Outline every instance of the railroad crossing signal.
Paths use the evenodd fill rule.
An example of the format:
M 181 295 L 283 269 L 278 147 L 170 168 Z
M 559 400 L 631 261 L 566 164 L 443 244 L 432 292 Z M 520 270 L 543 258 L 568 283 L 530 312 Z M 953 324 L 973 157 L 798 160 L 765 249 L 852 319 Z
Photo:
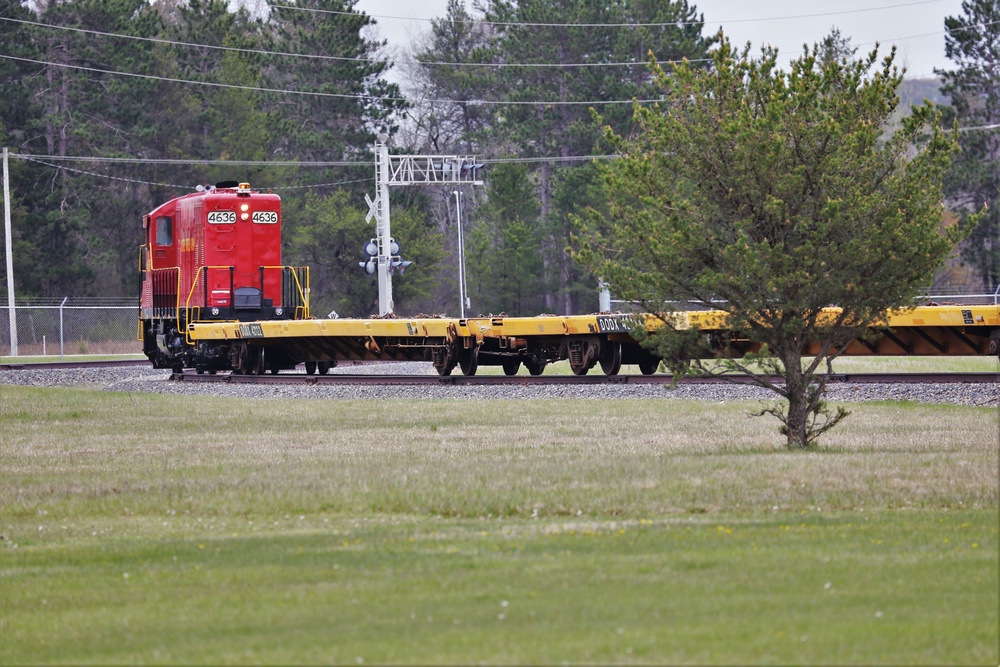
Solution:
M 388 135 L 383 133 L 378 135 L 374 145 L 376 157 L 376 196 L 374 201 L 365 194 L 365 200 L 369 207 L 365 222 L 376 221 L 376 237 L 365 246 L 365 253 L 369 258 L 360 264 L 369 274 L 378 273 L 379 301 L 379 315 L 383 316 L 394 311 L 391 277 L 393 272 L 398 269 L 401 274 L 412 262 L 401 259 L 397 244 L 391 236 L 389 202 L 389 187 L 415 185 L 482 185 L 480 174 L 484 166 L 473 156 L 413 155 L 388 155 Z M 368 253 L 374 243 L 376 253 Z

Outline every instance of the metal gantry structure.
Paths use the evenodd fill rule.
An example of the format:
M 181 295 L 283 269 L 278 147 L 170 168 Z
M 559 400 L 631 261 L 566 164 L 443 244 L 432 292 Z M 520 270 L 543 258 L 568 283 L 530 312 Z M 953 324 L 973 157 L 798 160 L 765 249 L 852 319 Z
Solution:
M 395 268 L 401 264 L 398 247 L 391 235 L 391 224 L 389 188 L 395 186 L 417 186 L 440 185 L 447 186 L 470 185 L 482 185 L 483 181 L 478 177 L 483 165 L 477 162 L 475 156 L 441 155 L 389 155 L 387 134 L 379 134 L 375 143 L 375 169 L 376 195 L 374 201 L 366 195 L 369 211 L 365 221 L 376 220 L 376 243 L 379 251 L 373 258 L 377 265 L 379 315 L 383 316 L 395 312 L 392 291 L 392 275 Z

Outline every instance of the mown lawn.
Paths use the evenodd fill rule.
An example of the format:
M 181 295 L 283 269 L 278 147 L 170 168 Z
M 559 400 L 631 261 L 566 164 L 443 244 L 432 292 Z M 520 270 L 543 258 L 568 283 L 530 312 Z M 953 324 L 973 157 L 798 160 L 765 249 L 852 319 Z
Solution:
M 745 416 L 756 404 L 709 404 L 680 401 L 301 401 L 194 398 L 0 386 L 0 663 L 510 663 L 996 664 L 1000 659 L 997 411 L 992 409 L 888 403 L 851 405 L 854 414 L 812 453 L 786 452 L 772 422 Z

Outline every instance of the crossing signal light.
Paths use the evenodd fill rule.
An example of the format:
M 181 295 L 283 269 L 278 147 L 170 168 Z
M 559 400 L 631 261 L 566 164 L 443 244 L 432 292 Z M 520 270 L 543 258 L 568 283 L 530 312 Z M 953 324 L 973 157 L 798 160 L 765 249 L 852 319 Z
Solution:
M 389 270 L 392 271 L 398 270 L 401 276 L 404 272 L 406 267 L 410 266 L 413 262 L 408 260 L 403 260 L 399 257 L 393 257 L 390 261 L 389 266 Z
M 479 180 L 479 173 L 485 165 L 482 163 L 467 162 L 463 160 L 461 167 L 460 174 L 463 181 L 471 177 L 471 180 Z
M 377 270 L 378 266 L 378 257 L 379 251 L 377 239 L 373 238 L 363 246 L 363 253 L 367 258 L 363 261 L 359 262 L 359 266 L 362 268 L 370 275 L 374 274 Z M 411 265 L 413 261 L 404 260 L 400 257 L 401 249 L 400 244 L 393 238 L 389 238 L 389 255 L 388 268 L 391 273 L 397 270 L 403 275 L 405 268 Z

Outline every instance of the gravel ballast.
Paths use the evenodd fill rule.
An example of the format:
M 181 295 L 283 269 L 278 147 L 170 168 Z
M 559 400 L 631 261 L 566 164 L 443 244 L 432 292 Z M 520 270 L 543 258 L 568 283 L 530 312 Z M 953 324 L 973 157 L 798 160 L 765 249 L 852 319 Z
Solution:
M 397 385 L 267 385 L 181 382 L 171 381 L 169 372 L 142 366 L 70 369 L 0 370 L 0 384 L 53 387 L 79 387 L 110 391 L 155 393 L 181 395 L 213 395 L 255 399 L 325 399 L 329 400 L 376 399 L 451 399 L 474 400 L 589 399 L 607 400 L 626 399 L 682 399 L 712 401 L 769 401 L 777 398 L 776 394 L 758 387 L 743 385 L 690 384 L 677 386 L 638 384 L 562 385 Z M 945 404 L 993 407 L 1000 405 L 1000 383 L 873 384 L 830 383 L 827 392 L 827 400 L 846 402 L 873 401 L 909 401 L 932 404 Z M 393 363 L 343 366 L 330 371 L 355 374 L 434 374 L 429 364 L 413 363 Z

